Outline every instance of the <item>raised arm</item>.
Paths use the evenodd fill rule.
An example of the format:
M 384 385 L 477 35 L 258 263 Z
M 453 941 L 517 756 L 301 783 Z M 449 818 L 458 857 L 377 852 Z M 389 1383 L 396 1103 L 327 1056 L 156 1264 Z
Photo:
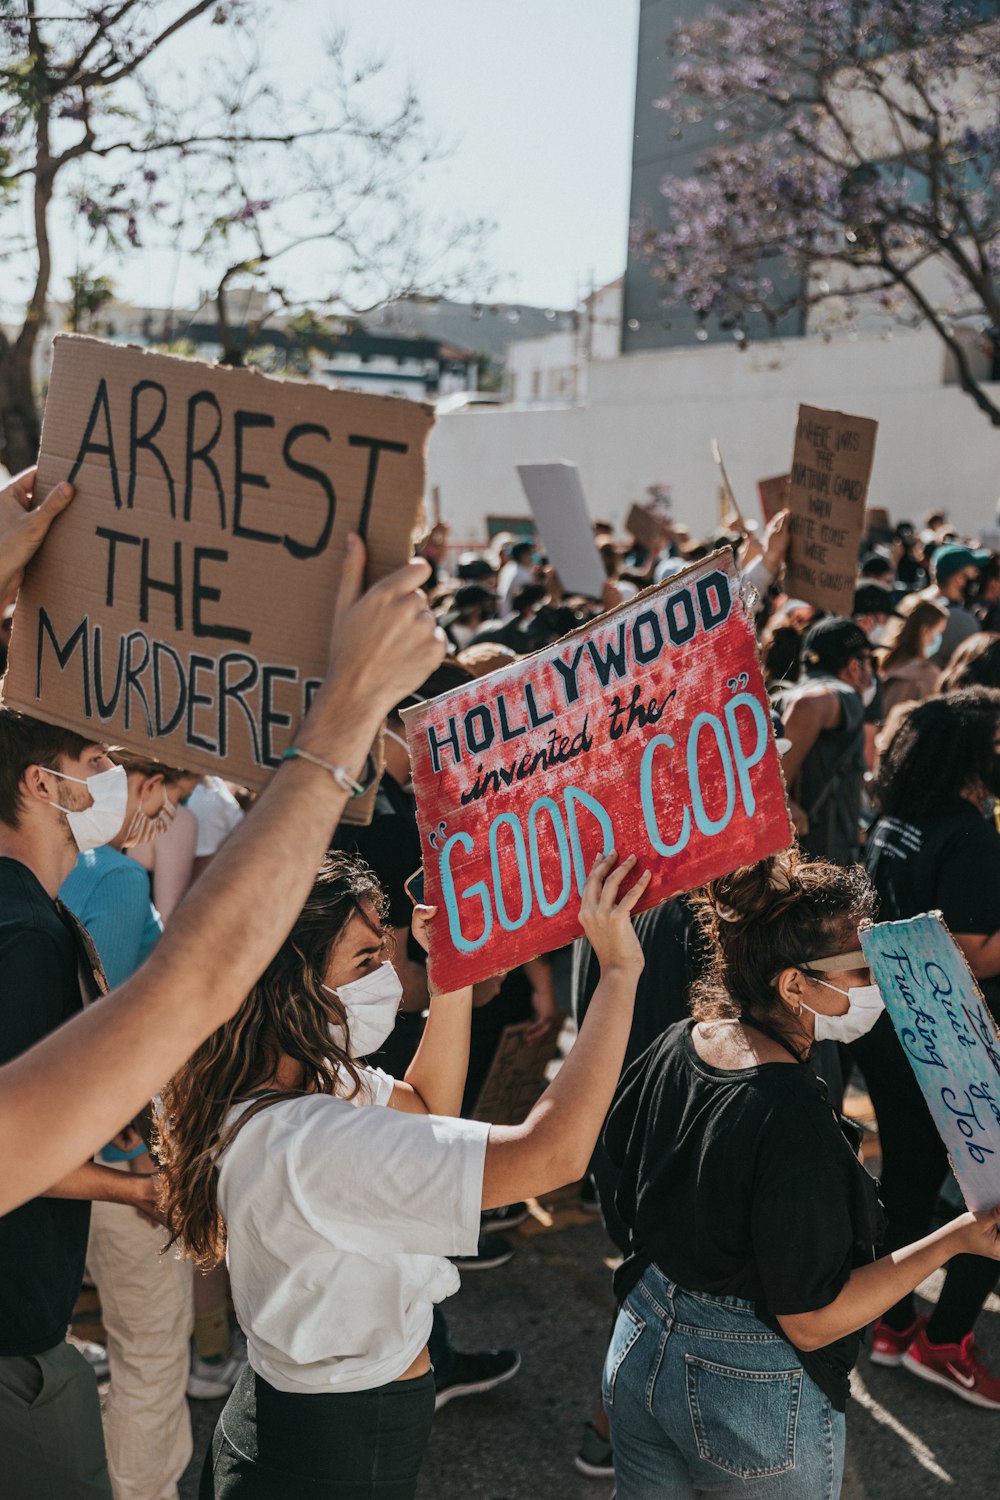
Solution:
M 20 587 L 26 565 L 39 547 L 55 517 L 65 509 L 73 497 L 73 486 L 66 482 L 55 487 L 45 498 L 35 502 L 36 468 L 31 467 L 14 476 L 0 491 L 0 608 L 11 602 Z
M 50 1187 L 110 1139 L 166 1081 L 208 1035 L 234 1013 L 291 928 L 304 902 L 348 797 L 326 770 L 298 757 L 278 769 L 257 804 L 175 912 L 171 925 L 142 968 L 127 982 L 0 1071 L 0 1215 Z M 336 612 L 328 676 L 296 738 L 303 749 L 358 776 L 385 714 L 428 676 L 444 656 L 445 642 L 420 590 L 430 571 L 424 560 L 413 560 L 359 597 L 365 561 L 363 544 L 351 538 Z
M 642 873 L 624 896 L 617 900 L 623 880 L 636 871 L 635 856 L 630 856 L 615 869 L 615 852 L 598 859 L 584 888 L 580 919 L 600 964 L 601 976 L 579 1035 L 560 1071 L 521 1126 L 491 1126 L 485 1161 L 482 1208 L 497 1207 L 551 1190 L 581 1177 L 586 1169 L 616 1090 L 631 1027 L 636 988 L 644 963 L 643 954 L 630 917 L 648 884 L 649 872 Z

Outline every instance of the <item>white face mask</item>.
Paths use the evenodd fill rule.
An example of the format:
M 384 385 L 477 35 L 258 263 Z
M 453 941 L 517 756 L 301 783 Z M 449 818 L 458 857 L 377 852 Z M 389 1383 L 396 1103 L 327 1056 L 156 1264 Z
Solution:
M 827 1040 L 848 1043 L 855 1041 L 870 1031 L 884 1010 L 884 1001 L 877 985 L 853 987 L 845 991 L 825 980 L 817 980 L 842 995 L 846 994 L 849 1004 L 848 1012 L 840 1015 L 829 1015 L 817 1011 L 803 1002 L 803 1007 L 815 1016 L 815 1041 Z
M 870 706 L 876 695 L 877 687 L 877 683 L 874 677 L 867 687 L 863 689 L 860 695 L 863 703 L 865 707 Z
M 92 798 L 92 806 L 81 810 L 67 809 L 53 802 L 52 806 L 64 813 L 79 850 L 84 852 L 110 843 L 121 830 L 125 816 L 128 798 L 127 774 L 123 766 L 114 767 L 86 778 L 78 778 L 54 771 L 48 773 L 86 786 Z
M 379 967 L 360 979 L 342 984 L 335 989 L 323 983 L 322 988 L 338 997 L 346 1012 L 350 1057 L 355 1058 L 366 1057 L 377 1051 L 393 1031 L 402 998 L 402 984 L 391 962 L 385 961 Z M 340 1025 L 331 1025 L 331 1034 L 338 1045 L 343 1045 L 343 1033 Z
M 869 641 L 875 645 L 885 645 L 891 634 L 892 627 L 888 624 L 876 624 L 867 633 Z

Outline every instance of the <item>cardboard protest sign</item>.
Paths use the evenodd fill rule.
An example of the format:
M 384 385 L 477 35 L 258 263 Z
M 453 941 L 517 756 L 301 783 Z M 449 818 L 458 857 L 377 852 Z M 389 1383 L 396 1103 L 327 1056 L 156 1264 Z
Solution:
M 799 405 L 788 501 L 790 511 L 790 544 L 786 563 L 785 592 L 835 614 L 851 615 L 858 567 L 859 546 L 865 525 L 865 508 L 878 424 L 875 420 Z
M 661 550 L 669 534 L 669 522 L 663 514 L 654 508 L 633 503 L 626 520 L 626 529 L 646 551 L 655 554 Z
M 558 1027 L 537 1039 L 531 1039 L 528 1034 L 535 1023 L 528 1021 L 505 1027 L 471 1117 L 494 1124 L 521 1124 L 545 1088 L 547 1066 L 558 1053 Z
M 607 573 L 593 537 L 592 524 L 576 467 L 568 462 L 536 465 L 519 465 L 517 471 L 545 546 L 551 566 L 555 569 L 565 593 L 600 600 L 607 580 Z
M 711 442 L 712 455 L 720 473 L 719 505 L 720 511 L 720 524 L 724 529 L 737 531 L 745 535 L 748 529 L 747 524 L 733 492 L 717 440 L 713 438 Z
M 359 530 L 368 544 L 368 581 L 373 582 L 405 561 L 424 482 L 424 451 L 434 416 L 430 408 L 408 400 L 341 392 L 70 335 L 56 338 L 39 461 L 39 490 L 69 477 L 78 493 L 30 569 L 18 602 L 5 697 L 9 705 L 100 740 L 114 742 L 194 771 L 219 773 L 258 789 L 278 763 L 326 671 L 331 620 L 348 531 Z
M 787 506 L 791 475 L 787 474 L 758 480 L 758 492 L 765 525 L 769 523 L 772 517 Z
M 876 531 L 893 534 L 893 525 L 889 510 L 883 507 L 868 507 L 866 515 L 867 524 L 869 531 Z
M 530 657 L 404 712 L 416 792 L 427 900 L 442 911 L 431 932 L 430 971 L 437 990 L 475 981 L 565 944 L 579 934 L 579 895 L 590 867 L 602 850 L 634 855 L 653 875 L 642 905 L 648 907 L 788 845 L 792 833 L 751 620 L 743 604 L 732 554 L 725 548 Z
M 880 924 L 861 930 L 861 944 L 905 1053 L 915 1073 L 969 1209 L 975 1211 L 991 1208 L 1000 1202 L 1000 1034 L 964 958 L 937 912 L 905 920 Z

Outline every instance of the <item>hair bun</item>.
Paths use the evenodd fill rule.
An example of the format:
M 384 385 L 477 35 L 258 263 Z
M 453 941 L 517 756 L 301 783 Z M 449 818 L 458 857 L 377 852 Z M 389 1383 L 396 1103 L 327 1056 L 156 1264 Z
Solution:
M 707 898 L 716 916 L 720 921 L 730 924 L 761 918 L 773 908 L 776 893 L 785 894 L 793 889 L 794 853 L 790 850 L 746 866 L 741 867 L 710 883 L 706 889 Z

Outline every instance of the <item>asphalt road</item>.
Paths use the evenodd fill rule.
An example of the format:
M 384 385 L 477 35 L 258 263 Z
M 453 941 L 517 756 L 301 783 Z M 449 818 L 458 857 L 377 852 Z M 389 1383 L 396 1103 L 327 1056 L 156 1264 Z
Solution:
M 534 1218 L 510 1237 L 520 1246 L 512 1262 L 491 1272 L 466 1273 L 462 1291 L 445 1306 L 456 1348 L 515 1347 L 522 1353 L 522 1369 L 512 1381 L 489 1395 L 452 1401 L 438 1416 L 421 1476 L 417 1500 L 609 1500 L 611 1482 L 582 1478 L 571 1467 L 582 1424 L 597 1402 L 599 1374 L 611 1318 L 610 1273 L 613 1251 L 599 1222 L 584 1216 L 573 1197 L 563 1193 L 538 1209 Z M 975 1409 L 903 1372 L 875 1369 L 862 1357 L 848 1414 L 848 1455 L 843 1500 L 973 1500 L 998 1494 L 1000 1413 Z M 198 1473 L 221 1403 L 192 1402 L 197 1451 L 182 1488 L 182 1500 L 196 1500 Z M 979 1337 L 989 1365 L 1000 1371 L 1000 1299 L 993 1297 L 979 1323 Z

